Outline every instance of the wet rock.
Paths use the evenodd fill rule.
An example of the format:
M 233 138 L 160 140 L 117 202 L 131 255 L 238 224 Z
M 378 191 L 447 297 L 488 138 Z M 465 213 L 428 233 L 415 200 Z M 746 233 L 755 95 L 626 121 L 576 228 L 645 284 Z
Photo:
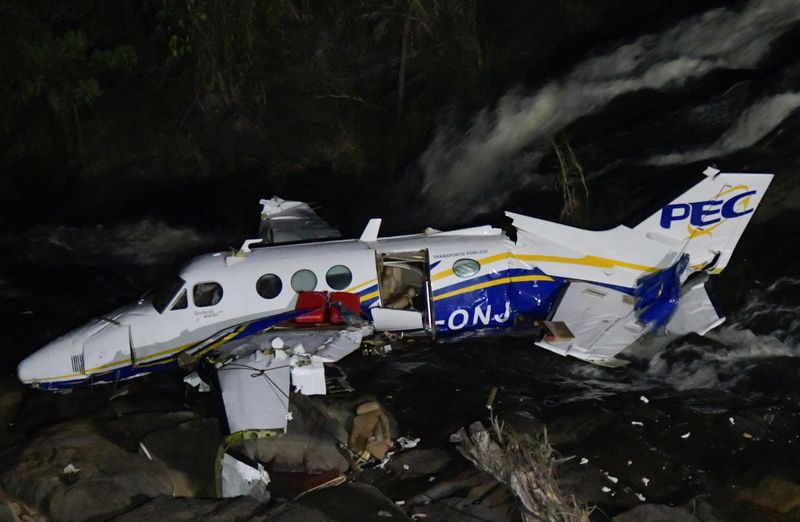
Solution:
M 792 512 L 800 508 L 800 485 L 783 477 L 771 475 L 762 479 L 756 487 L 744 489 L 737 494 L 738 498 L 761 507 L 764 507 L 785 514 Z
M 169 470 L 170 476 L 175 488 L 175 496 L 197 496 L 214 497 L 216 489 L 214 464 L 218 448 L 222 438 L 216 419 L 196 419 L 160 430 L 154 431 L 143 437 L 141 443 L 148 456 L 164 464 Z
M 55 520 L 84 520 L 112 515 L 128 509 L 142 498 L 173 494 L 174 488 L 165 467 L 140 455 L 128 452 L 98 434 L 91 422 L 83 420 L 57 424 L 43 431 L 16 455 L 0 479 L 2 486 L 10 495 L 31 506 L 50 515 Z
M 550 443 L 555 446 L 571 444 L 575 444 L 588 437 L 609 425 L 615 417 L 613 413 L 603 409 L 597 409 L 593 411 L 586 411 L 573 414 L 567 414 L 560 416 L 547 424 L 547 431 Z
M 686 510 L 682 508 L 656 504 L 644 504 L 634 508 L 613 518 L 611 522 L 700 522 L 700 520 Z
M 117 522 L 149 522 L 202 520 L 210 522 L 221 522 L 235 520 L 251 520 L 257 515 L 266 511 L 264 507 L 259 501 L 246 497 L 240 497 L 232 499 L 215 499 L 175 498 L 162 496 L 154 499 L 114 519 Z

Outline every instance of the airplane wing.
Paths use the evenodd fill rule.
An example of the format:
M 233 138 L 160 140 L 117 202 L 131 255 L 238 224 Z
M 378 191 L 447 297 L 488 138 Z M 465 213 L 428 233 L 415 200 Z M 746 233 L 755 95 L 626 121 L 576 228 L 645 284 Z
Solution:
M 371 324 L 319 330 L 283 330 L 277 329 L 254 335 L 237 343 L 220 347 L 217 352 L 217 371 L 230 433 L 248 430 L 287 430 L 290 385 L 298 392 L 308 395 L 326 395 L 326 385 L 324 363 L 335 362 L 356 350 L 361 344 L 363 338 L 374 333 Z
M 341 233 L 319 217 L 309 204 L 297 201 L 287 201 L 275 196 L 268 200 L 264 199 L 260 200 L 262 207 L 260 228 L 259 233 L 264 242 L 274 244 L 308 240 L 341 238 Z

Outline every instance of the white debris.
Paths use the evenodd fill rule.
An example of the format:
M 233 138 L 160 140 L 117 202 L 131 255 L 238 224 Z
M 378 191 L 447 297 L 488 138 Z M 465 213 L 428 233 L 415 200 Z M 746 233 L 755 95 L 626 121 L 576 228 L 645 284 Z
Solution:
M 682 435 L 681 436 L 682 439 L 688 439 L 690 437 L 691 433 L 692 432 L 688 432 Z
M 185 376 L 183 380 L 193 388 L 195 388 L 200 392 L 209 392 L 211 389 L 209 385 L 204 381 L 202 379 L 196 371 Z
M 607 478 L 613 483 L 618 483 L 618 478 L 610 475 L 607 475 Z
M 745 432 L 744 434 L 743 432 L 743 437 L 747 439 L 751 439 L 754 437 L 749 433 Z
M 291 359 L 291 381 L 296 391 L 306 395 L 326 395 L 326 385 L 324 367 L 322 360 L 318 356 L 304 357 L 295 354 Z
M 379 518 L 380 517 L 391 518 L 394 516 L 389 512 L 384 510 L 380 510 L 378 513 Z
M 149 451 L 146 447 L 141 441 L 139 444 L 140 451 L 150 460 L 154 460 L 153 459 Z
M 428 478 L 428 482 L 434 482 L 436 479 L 436 477 L 434 476 L 432 476 Z
M 611 489 L 605 486 L 600 489 L 605 493 L 607 493 L 611 492 Z
M 408 449 L 413 448 L 417 446 L 421 439 L 419 438 L 413 438 L 413 439 L 405 437 L 399 437 L 396 441 L 401 447 L 403 449 Z
M 403 467 L 403 469 L 407 471 L 408 470 L 410 470 L 410 466 L 408 464 L 404 464 Z
M 589 461 L 590 460 L 584 457 L 580 460 L 580 465 L 584 465 L 588 463 Z
M 404 500 L 400 500 L 395 502 L 396 505 L 401 506 L 405 505 L 405 501 Z
M 73 463 L 68 463 L 64 468 L 62 472 L 64 474 L 74 474 L 79 472 L 81 468 L 77 468 Z
M 385 456 L 381 463 L 376 466 L 376 467 L 380 469 L 384 469 L 386 465 L 394 454 L 394 452 L 388 452 Z
M 289 421 L 293 420 L 293 412 L 289 411 L 288 410 L 285 417 L 287 421 Z
M 735 419 L 733 417 L 729 417 L 729 419 L 728 419 L 731 425 L 735 425 Z
M 650 481 L 650 479 L 646 477 L 643 477 L 641 480 L 645 487 L 647 487 Z
M 636 493 L 636 497 L 642 502 L 644 502 L 646 501 L 646 497 L 642 494 L 640 493 Z
M 643 422 L 639 421 L 631 421 L 631 425 L 636 426 L 643 426 Z
M 630 460 L 628 460 L 627 463 L 628 466 L 632 465 L 633 462 Z
M 220 470 L 221 481 L 222 497 L 228 498 L 246 495 L 265 502 L 269 500 L 270 494 L 267 489 L 270 479 L 268 474 L 260 463 L 254 468 L 225 453 L 221 462 L 221 472 Z
M 640 395 L 640 399 L 643 403 L 647 404 L 649 403 L 649 399 L 646 396 L 642 395 L 641 397 Z
M 283 349 L 285 345 L 283 340 L 279 337 L 275 337 L 270 343 L 271 347 L 275 350 L 281 350 Z

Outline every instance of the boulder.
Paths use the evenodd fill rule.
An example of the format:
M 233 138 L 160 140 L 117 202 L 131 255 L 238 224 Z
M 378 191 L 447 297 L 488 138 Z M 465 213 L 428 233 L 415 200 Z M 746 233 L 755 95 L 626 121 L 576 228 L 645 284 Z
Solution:
M 175 498 L 163 496 L 154 499 L 116 518 L 115 522 L 142 522 L 183 521 L 202 520 L 208 522 L 224 522 L 234 520 L 252 520 L 254 516 L 266 510 L 261 503 L 248 497 L 239 497 L 232 499 L 217 499 Z
M 398 455 L 394 455 L 385 467 L 402 479 L 410 479 L 438 473 L 450 463 L 451 459 L 450 454 L 443 450 L 438 448 L 431 448 L 427 449 L 411 449 Z
M 359 521 L 364 522 L 372 521 L 377 522 L 404 521 L 411 520 L 398 507 L 395 503 L 374 486 L 362 483 L 351 483 L 340 486 L 325 488 L 312 491 L 303 495 L 293 502 L 302 506 L 318 510 L 326 515 L 331 520 L 343 522 Z
M 109 516 L 129 509 L 142 498 L 173 494 L 174 488 L 164 465 L 149 460 L 144 456 L 126 451 L 98 434 L 90 421 L 81 420 L 56 424 L 41 432 L 16 454 L 14 460 L 0 478 L 0 482 L 7 493 L 22 502 L 48 514 L 53 520 L 76 521 Z
M 148 457 L 162 463 L 168 468 L 177 496 L 189 496 L 214 497 L 216 492 L 216 484 L 214 464 L 218 448 L 222 439 L 216 418 L 195 419 L 149 433 L 141 439 L 142 451 L 146 451 Z
M 271 471 L 295 473 L 319 473 L 331 470 L 346 471 L 350 468 L 350 462 L 339 446 L 346 445 L 347 433 L 341 425 L 327 414 L 321 403 L 300 394 L 294 394 L 290 406 L 290 411 L 293 419 L 289 421 L 287 433 L 276 437 L 262 438 L 247 438 L 233 449 L 239 449 L 244 455 L 253 460 L 264 464 Z
M 643 504 L 614 517 L 611 522 L 700 522 L 700 520 L 686 510 L 682 508 L 658 504 Z
M 800 485 L 783 477 L 774 475 L 770 475 L 763 478 L 755 487 L 743 489 L 737 496 L 741 499 L 753 504 L 773 510 L 783 514 L 786 514 L 800 508 Z

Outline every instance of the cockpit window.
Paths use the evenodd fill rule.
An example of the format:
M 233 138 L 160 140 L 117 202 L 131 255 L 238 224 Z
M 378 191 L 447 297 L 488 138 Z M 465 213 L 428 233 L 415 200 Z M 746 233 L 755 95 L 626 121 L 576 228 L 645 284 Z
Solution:
M 179 277 L 175 277 L 166 281 L 157 287 L 153 292 L 152 303 L 154 307 L 159 313 L 163 313 L 164 311 L 177 295 L 179 291 L 183 288 L 186 282 Z
M 171 308 L 171 310 L 175 310 L 186 309 L 188 306 L 188 302 L 187 293 L 184 288 L 180 295 Z
M 193 299 L 196 307 L 206 307 L 213 306 L 219 303 L 223 295 L 223 290 L 220 284 L 213 282 L 205 282 L 196 284 L 193 291 Z

